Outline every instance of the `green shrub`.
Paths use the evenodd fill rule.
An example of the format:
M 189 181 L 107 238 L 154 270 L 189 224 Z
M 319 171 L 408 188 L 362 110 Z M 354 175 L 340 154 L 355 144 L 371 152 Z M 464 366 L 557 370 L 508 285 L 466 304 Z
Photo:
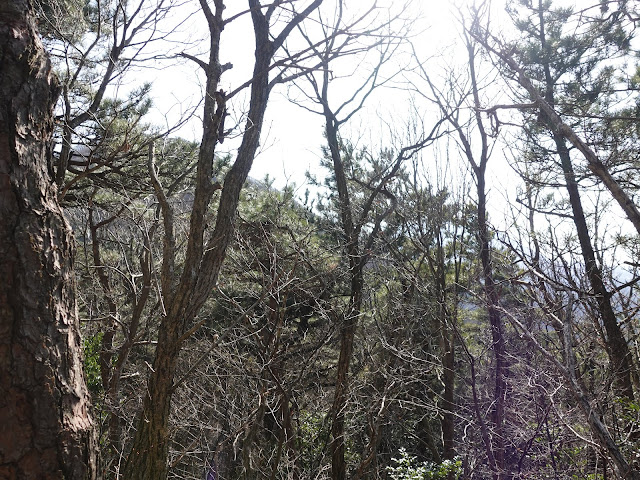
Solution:
M 97 395 L 102 392 L 102 382 L 99 363 L 99 357 L 103 333 L 99 332 L 94 335 L 85 337 L 84 342 L 84 369 L 87 380 L 87 384 L 89 389 L 92 394 Z
M 391 459 L 397 465 L 386 467 L 392 480 L 449 480 L 447 479 L 457 480 L 460 476 L 462 472 L 462 461 L 457 458 L 453 460 L 446 460 L 439 464 L 428 462 L 419 463 L 414 456 L 411 456 L 403 447 L 399 451 L 400 457 Z

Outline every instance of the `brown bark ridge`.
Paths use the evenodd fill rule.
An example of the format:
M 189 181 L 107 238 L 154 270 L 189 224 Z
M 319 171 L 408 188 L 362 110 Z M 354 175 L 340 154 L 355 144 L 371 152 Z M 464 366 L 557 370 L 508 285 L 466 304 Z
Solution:
M 0 478 L 77 479 L 96 478 L 95 436 L 89 410 L 89 397 L 82 370 L 81 347 L 72 273 L 73 243 L 70 229 L 57 202 L 55 186 L 51 179 L 48 162 L 51 158 L 50 143 L 53 125 L 53 108 L 57 86 L 50 65 L 36 32 L 31 3 L 27 0 L 12 0 L 0 2 L 0 165 L 0 336 Z

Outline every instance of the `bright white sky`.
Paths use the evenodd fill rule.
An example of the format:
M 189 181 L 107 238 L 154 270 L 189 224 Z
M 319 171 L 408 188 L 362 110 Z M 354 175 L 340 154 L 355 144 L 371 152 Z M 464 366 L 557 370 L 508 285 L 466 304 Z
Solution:
M 298 186 L 300 196 L 305 190 L 305 172 L 310 171 L 320 176 L 324 174 L 318 167 L 323 143 L 323 119 L 292 103 L 287 97 L 287 89 L 281 86 L 272 92 L 262 136 L 261 147 L 250 174 L 253 178 L 261 180 L 268 174 L 278 189 L 293 182 Z M 467 53 L 461 45 L 456 5 L 472 4 L 473 0 L 414 0 L 407 15 L 416 21 L 412 33 L 412 40 L 422 60 L 429 60 L 427 70 L 437 77 L 438 69 L 444 66 L 465 65 Z M 362 112 L 352 119 L 342 134 L 374 150 L 392 143 L 389 128 L 403 129 L 410 116 L 410 94 L 400 89 L 382 88 L 369 98 Z M 194 63 L 187 61 L 181 65 L 170 64 L 153 78 L 156 116 L 161 121 L 165 114 L 170 124 L 201 100 L 203 77 Z M 222 37 L 221 63 L 230 62 L 235 66 L 222 76 L 221 86 L 227 93 L 250 78 L 253 64 L 254 41 L 250 19 L 247 14 L 226 27 Z M 508 150 L 499 145 L 493 153 L 487 174 L 489 199 L 493 222 L 508 230 L 510 223 L 509 205 L 514 205 L 519 182 L 509 165 Z M 205 53 L 208 43 L 208 31 L 197 1 L 193 0 L 193 17 L 182 33 L 193 40 L 203 39 L 201 51 Z M 337 75 L 351 73 L 351 77 L 341 80 L 340 86 L 348 96 L 358 84 L 358 75 L 366 76 L 369 72 L 365 67 L 355 71 L 350 63 L 335 67 Z M 451 158 L 438 160 L 440 169 L 448 161 L 448 179 L 440 182 L 465 182 L 469 184 L 471 180 L 458 178 L 466 166 L 466 161 L 459 161 L 454 147 Z M 201 135 L 201 121 L 197 116 L 176 133 L 181 136 L 198 141 Z M 247 106 L 246 96 L 240 96 L 230 101 L 231 117 L 226 121 L 240 120 Z M 425 118 L 425 127 L 430 129 L 430 124 L 438 115 L 437 108 L 423 101 L 416 108 Z M 503 20 L 502 0 L 494 0 L 493 28 L 509 27 Z M 246 0 L 227 0 L 226 19 L 246 8 Z M 377 0 L 379 8 L 398 9 L 399 0 Z M 409 63 L 406 57 L 397 54 L 389 65 L 392 70 L 394 61 L 400 70 Z M 426 167 L 435 170 L 436 159 L 432 151 L 424 153 Z M 228 139 L 222 146 L 233 154 L 239 142 Z M 498 84 L 491 98 L 486 99 L 487 104 L 494 104 L 502 93 Z M 360 6 L 370 5 L 372 0 L 352 0 Z M 431 173 L 442 178 L 442 172 Z
M 321 153 L 323 121 L 321 116 L 313 114 L 291 103 L 287 98 L 287 88 L 279 87 L 272 94 L 263 131 L 261 151 L 255 161 L 250 175 L 259 180 L 268 175 L 276 180 L 277 188 L 293 180 L 299 187 L 304 181 L 304 172 L 310 169 L 316 170 Z M 453 13 L 454 0 L 415 0 L 408 15 L 412 18 L 419 18 L 414 28 L 415 42 L 423 59 L 436 54 L 457 41 L 457 26 Z M 170 123 L 191 106 L 197 104 L 201 96 L 202 76 L 193 63 L 189 62 L 183 65 L 162 70 L 153 81 L 153 92 L 158 119 L 167 114 Z M 400 126 L 407 121 L 409 100 L 408 95 L 397 90 L 383 88 L 370 98 L 361 114 L 350 122 L 349 128 L 353 137 L 380 140 L 384 121 Z M 221 82 L 223 90 L 228 91 L 250 78 L 251 73 L 254 42 L 249 17 L 245 16 L 229 25 L 223 33 L 221 63 L 231 62 L 235 67 L 224 74 Z M 201 130 L 200 121 L 196 118 L 177 132 L 181 136 L 196 140 L 200 140 Z M 192 32 L 201 32 L 206 47 L 207 30 L 201 13 L 196 13 L 188 30 Z M 246 1 L 228 0 L 225 14 L 227 18 L 246 6 Z M 232 116 L 227 121 L 240 116 L 246 105 L 246 97 L 236 99 L 232 102 Z M 353 72 L 353 81 L 346 80 L 341 83 L 347 94 L 356 84 L 358 74 L 366 75 L 369 71 Z M 391 0 L 378 0 L 378 6 L 390 5 L 392 10 L 397 9 L 400 2 Z M 223 146 L 232 149 L 237 145 L 228 140 Z
M 306 171 L 323 176 L 318 167 L 321 154 L 323 123 L 321 116 L 312 114 L 288 101 L 286 89 L 281 87 L 272 92 L 262 136 L 262 146 L 250 174 L 254 179 L 262 179 L 268 174 L 279 188 L 294 182 L 299 188 L 298 194 L 303 195 Z M 439 66 L 465 65 L 466 54 L 461 46 L 455 5 L 470 3 L 474 0 L 413 0 L 410 16 L 416 19 L 413 42 L 422 60 L 429 60 L 428 72 L 437 76 Z M 389 127 L 402 131 L 410 115 L 410 96 L 404 90 L 383 88 L 370 98 L 359 116 L 353 118 L 342 134 L 375 150 L 390 143 Z M 192 61 L 177 65 L 173 61 L 160 71 L 148 70 L 145 79 L 153 81 L 153 93 L 156 108 L 153 121 L 162 124 L 165 117 L 169 126 L 183 113 L 199 103 L 202 95 L 202 75 Z M 497 146 L 490 161 L 487 182 L 492 223 L 501 230 L 509 231 L 512 220 L 510 209 L 514 206 L 520 180 L 511 170 L 508 146 L 503 143 Z M 228 92 L 251 77 L 254 43 L 250 20 L 247 15 L 228 26 L 223 33 L 221 61 L 233 63 L 234 68 L 223 75 L 221 87 Z M 439 145 L 440 158 L 435 157 L 433 150 L 424 152 L 424 164 L 430 178 L 438 177 L 440 185 L 455 189 L 454 183 L 472 185 L 469 175 L 463 175 L 466 164 L 454 147 L 447 154 L 445 145 Z M 203 39 L 201 52 L 207 53 L 208 32 L 197 0 L 190 0 L 193 16 L 178 38 Z M 175 134 L 197 141 L 201 135 L 201 121 L 195 117 Z M 504 22 L 503 0 L 494 0 L 493 28 L 509 28 L 508 21 Z M 240 119 L 247 106 L 246 98 L 239 97 L 231 102 L 232 119 Z M 227 0 L 226 18 L 246 7 L 246 0 Z M 425 127 L 430 127 L 428 114 L 436 118 L 437 110 L 424 101 L 416 109 L 426 116 Z M 503 92 L 498 81 L 492 86 L 491 98 L 486 99 L 487 105 L 496 103 Z M 378 0 L 377 5 L 398 8 L 398 0 Z M 346 95 L 357 82 L 346 79 L 341 82 Z M 238 143 L 228 139 L 223 146 L 233 154 Z M 406 65 L 406 60 L 400 55 L 394 57 L 399 69 Z M 350 5 L 369 5 L 371 0 L 351 0 Z M 559 3 L 579 5 L 582 0 L 558 0 Z M 357 80 L 358 74 L 367 75 L 367 71 L 354 71 L 351 80 Z M 346 65 L 345 72 L 353 70 L 352 65 Z M 611 220 L 625 223 L 614 215 Z M 184 15 L 190 13 L 185 6 Z

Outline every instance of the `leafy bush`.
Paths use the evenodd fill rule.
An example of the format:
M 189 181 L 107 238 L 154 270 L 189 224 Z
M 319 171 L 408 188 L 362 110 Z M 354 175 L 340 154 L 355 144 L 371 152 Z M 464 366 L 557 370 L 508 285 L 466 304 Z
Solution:
M 95 395 L 101 393 L 102 389 L 102 382 L 99 363 L 99 357 L 103 333 L 101 332 L 85 337 L 84 342 L 84 370 L 87 377 L 87 384 L 90 391 Z
M 391 459 L 397 464 L 386 468 L 389 473 L 392 480 L 448 480 L 450 479 L 457 480 L 460 476 L 462 472 L 462 461 L 457 458 L 453 460 L 445 460 L 439 464 L 428 462 L 419 463 L 414 456 L 410 455 L 403 447 L 399 451 L 400 457 Z

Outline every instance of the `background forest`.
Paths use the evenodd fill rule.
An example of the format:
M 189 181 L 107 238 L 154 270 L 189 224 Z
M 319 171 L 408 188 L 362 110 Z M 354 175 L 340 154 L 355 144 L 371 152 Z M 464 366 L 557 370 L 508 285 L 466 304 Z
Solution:
M 639 233 L 640 71 L 639 49 L 640 4 L 629 0 L 517 0 L 452 4 L 450 30 L 456 32 L 450 49 L 433 53 L 424 43 L 424 19 L 436 24 L 427 2 L 381 4 L 339 0 L 250 0 L 226 10 L 222 0 L 36 0 L 37 26 L 59 82 L 49 173 L 77 243 L 73 264 L 86 381 L 90 394 L 98 457 L 93 476 L 128 479 L 557 479 L 640 479 Z M 282 187 L 248 176 L 262 139 L 266 107 L 284 95 L 303 112 L 316 114 L 324 127 L 315 149 L 321 164 L 308 174 L 307 184 Z M 145 69 L 175 63 L 200 73 L 202 93 L 199 103 L 184 107 L 177 121 L 150 115 L 156 92 L 152 84 L 138 81 Z M 237 21 L 255 42 L 249 57 L 238 58 L 224 36 Z M 194 15 L 209 29 L 205 43 L 183 36 Z M 230 87 L 223 80 L 239 63 L 253 61 L 247 77 Z M 198 126 L 200 141 L 180 138 L 186 123 Z

